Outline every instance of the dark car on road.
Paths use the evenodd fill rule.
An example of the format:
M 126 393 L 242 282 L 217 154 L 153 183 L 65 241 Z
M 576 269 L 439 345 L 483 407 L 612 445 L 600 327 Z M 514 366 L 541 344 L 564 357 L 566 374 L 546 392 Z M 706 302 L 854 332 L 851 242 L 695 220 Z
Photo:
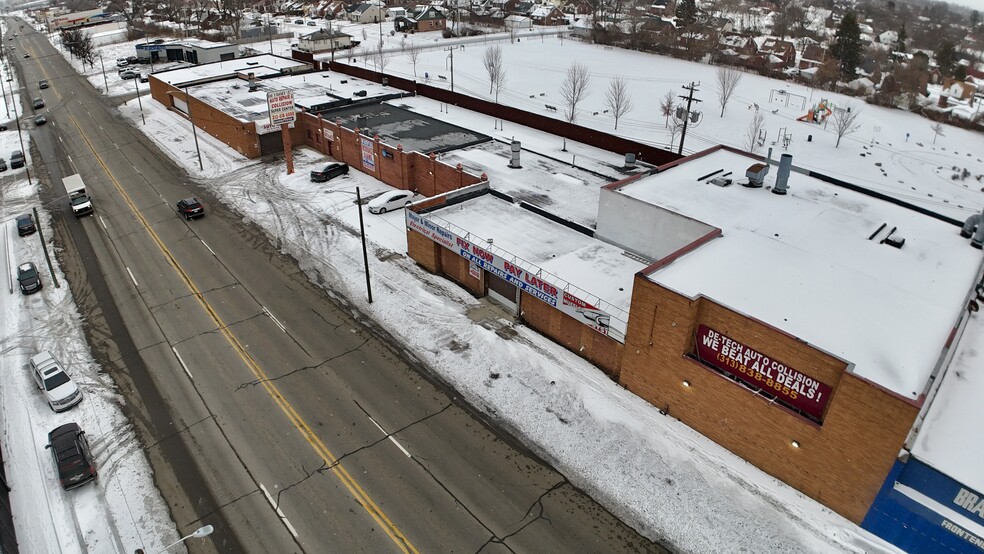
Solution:
M 72 422 L 58 427 L 49 432 L 48 439 L 49 441 L 45 448 L 51 450 L 61 486 L 66 490 L 76 488 L 96 479 L 97 473 L 85 434 L 77 423 Z
M 42 98 L 38 97 L 33 99 L 33 105 L 35 109 L 41 109 L 45 107 L 45 104 Z
M 6 171 L 8 168 L 6 160 L 2 158 L 0 158 L 0 172 Z
M 349 173 L 349 165 L 342 163 L 333 163 L 328 165 L 322 171 L 311 171 L 310 176 L 310 180 L 314 182 L 326 182 L 338 176 Z
M 196 197 L 190 197 L 181 200 L 176 203 L 178 213 L 183 216 L 187 221 L 198 217 L 203 217 L 205 214 L 203 206 Z
M 36 126 L 41 126 L 46 124 L 47 122 L 47 118 L 43 115 L 37 115 L 34 119 L 34 120 Z
M 29 213 L 16 217 L 16 223 L 19 236 L 23 236 L 30 235 L 36 232 L 36 226 L 32 216 Z
M 23 294 L 27 295 L 40 291 L 43 287 L 40 276 L 35 265 L 31 262 L 26 262 L 18 265 L 18 280 L 20 288 Z
M 38 85 L 39 89 L 46 89 L 50 86 L 47 80 L 39 80 Z

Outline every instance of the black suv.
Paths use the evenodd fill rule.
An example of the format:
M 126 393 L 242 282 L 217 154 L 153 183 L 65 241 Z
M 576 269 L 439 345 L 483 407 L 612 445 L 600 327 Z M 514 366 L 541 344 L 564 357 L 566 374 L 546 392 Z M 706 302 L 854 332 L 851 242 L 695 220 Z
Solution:
M 18 265 L 18 279 L 20 288 L 23 294 L 28 295 L 40 291 L 43 287 L 40 277 L 35 265 L 31 262 L 26 262 Z
M 45 448 L 51 450 L 61 485 L 66 491 L 83 485 L 97 478 L 97 472 L 95 468 L 87 439 L 78 424 L 74 422 L 62 425 L 49 432 L 48 438 L 49 442 Z
M 340 175 L 347 174 L 349 170 L 349 165 L 342 163 L 333 163 L 328 165 L 321 171 L 311 171 L 310 176 L 310 180 L 314 182 L 326 182 Z
M 16 223 L 19 236 L 24 236 L 32 234 L 36 232 L 36 226 L 32 216 L 33 215 L 27 214 L 16 217 Z
M 203 217 L 205 214 L 204 209 L 199 200 L 195 197 L 190 197 L 178 201 L 176 205 L 178 213 L 183 216 L 187 221 L 198 217 Z

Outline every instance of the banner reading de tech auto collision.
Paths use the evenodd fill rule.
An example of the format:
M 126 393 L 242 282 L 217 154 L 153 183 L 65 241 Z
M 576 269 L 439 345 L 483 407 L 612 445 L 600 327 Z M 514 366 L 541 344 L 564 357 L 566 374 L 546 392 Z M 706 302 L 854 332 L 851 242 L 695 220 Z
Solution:
M 831 392 L 831 387 L 808 376 L 743 344 L 704 325 L 698 325 L 697 336 L 697 352 L 700 360 L 756 388 L 763 389 L 791 406 L 820 420 Z

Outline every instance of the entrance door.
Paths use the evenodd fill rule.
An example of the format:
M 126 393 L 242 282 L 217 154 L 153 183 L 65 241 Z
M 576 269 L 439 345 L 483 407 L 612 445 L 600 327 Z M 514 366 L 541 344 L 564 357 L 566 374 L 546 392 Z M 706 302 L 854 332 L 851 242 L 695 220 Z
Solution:
M 488 297 L 492 300 L 514 313 L 516 313 L 518 308 L 518 292 L 517 287 L 498 277 L 488 272 L 485 273 L 488 286 Z

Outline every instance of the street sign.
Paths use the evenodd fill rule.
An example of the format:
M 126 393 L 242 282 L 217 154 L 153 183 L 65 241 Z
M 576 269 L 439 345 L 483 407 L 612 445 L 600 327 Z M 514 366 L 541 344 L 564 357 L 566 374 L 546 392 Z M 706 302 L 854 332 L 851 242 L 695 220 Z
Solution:
M 281 90 L 279 91 L 272 91 L 267 93 L 267 101 L 271 125 L 280 125 L 292 123 L 296 120 L 293 97 L 293 92 L 290 90 Z

